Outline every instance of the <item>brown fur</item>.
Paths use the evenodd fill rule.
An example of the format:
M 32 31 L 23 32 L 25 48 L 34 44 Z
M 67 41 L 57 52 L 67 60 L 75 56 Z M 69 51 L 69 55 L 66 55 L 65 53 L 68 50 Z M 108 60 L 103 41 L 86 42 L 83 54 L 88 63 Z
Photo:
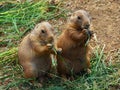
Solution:
M 54 40 L 52 31 L 53 29 L 51 25 L 47 22 L 42 22 L 35 26 L 34 30 L 26 36 L 25 36 L 20 45 L 19 48 L 18 54 L 19 58 L 19 62 L 22 66 L 24 70 L 24 76 L 27 78 L 38 78 L 38 76 L 40 80 L 42 80 L 44 76 L 48 73 L 51 67 L 51 62 L 52 64 L 51 60 L 50 55 L 53 51 L 52 52 L 53 42 Z
M 62 50 L 62 51 L 61 55 L 57 55 L 57 65 L 58 63 L 57 68 L 58 72 L 63 78 L 67 78 L 67 76 L 74 74 L 75 74 L 79 73 L 84 70 L 90 68 L 90 62 L 89 51 L 89 47 L 87 44 L 85 47 L 85 44 L 88 39 L 88 33 L 91 37 L 91 31 L 89 31 L 90 22 L 90 18 L 87 12 L 83 10 L 79 10 L 75 12 L 71 15 L 71 16 L 66 26 L 66 28 L 59 37 L 57 43 L 57 48 L 61 48 Z

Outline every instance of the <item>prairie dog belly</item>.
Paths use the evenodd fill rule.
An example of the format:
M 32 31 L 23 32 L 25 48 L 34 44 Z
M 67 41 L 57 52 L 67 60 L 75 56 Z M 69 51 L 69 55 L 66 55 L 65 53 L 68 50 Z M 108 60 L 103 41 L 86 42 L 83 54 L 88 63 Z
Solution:
M 32 59 L 33 62 L 31 63 L 35 64 L 32 66 L 35 66 L 38 71 L 39 76 L 43 75 L 47 73 L 48 73 L 49 69 L 50 70 L 52 62 L 49 55 L 49 57 L 42 56 L 38 57 L 40 56 L 36 57 L 35 56 L 34 61 Z

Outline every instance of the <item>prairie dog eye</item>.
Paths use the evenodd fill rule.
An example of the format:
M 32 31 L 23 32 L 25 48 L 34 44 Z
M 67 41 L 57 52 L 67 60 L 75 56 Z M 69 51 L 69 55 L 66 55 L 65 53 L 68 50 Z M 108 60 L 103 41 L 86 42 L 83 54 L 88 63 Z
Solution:
M 81 19 L 81 17 L 79 16 L 76 18 Z
M 46 33 L 45 30 L 44 31 L 42 28 L 41 33 Z

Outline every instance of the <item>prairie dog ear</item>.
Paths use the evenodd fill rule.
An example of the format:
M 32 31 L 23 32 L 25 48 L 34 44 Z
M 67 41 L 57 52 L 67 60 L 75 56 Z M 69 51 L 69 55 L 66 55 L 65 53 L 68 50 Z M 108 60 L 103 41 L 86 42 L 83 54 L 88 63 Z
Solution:
M 35 25 L 34 29 L 37 29 L 40 25 L 41 24 L 36 24 L 38 25 Z

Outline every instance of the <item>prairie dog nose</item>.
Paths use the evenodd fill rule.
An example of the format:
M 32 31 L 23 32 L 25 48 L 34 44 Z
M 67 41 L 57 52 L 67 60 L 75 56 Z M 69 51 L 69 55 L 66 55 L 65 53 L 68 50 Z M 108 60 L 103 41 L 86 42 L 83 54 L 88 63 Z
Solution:
M 87 24 L 83 27 L 86 29 L 88 29 L 90 26 L 90 24 Z
M 52 35 L 48 37 L 48 42 L 50 43 L 54 41 L 53 35 Z

